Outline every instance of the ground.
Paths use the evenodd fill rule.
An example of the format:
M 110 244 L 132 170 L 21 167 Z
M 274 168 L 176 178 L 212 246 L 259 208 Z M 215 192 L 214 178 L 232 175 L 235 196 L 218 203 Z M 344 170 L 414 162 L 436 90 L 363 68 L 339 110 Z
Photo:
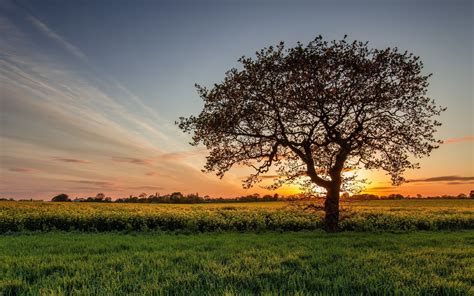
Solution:
M 3 236 L 0 242 L 0 289 L 4 295 L 28 294 L 59 295 L 116 295 L 132 293 L 145 294 L 186 294 L 191 295 L 214 294 L 289 294 L 312 295 L 317 293 L 347 295 L 365 294 L 376 295 L 390 294 L 409 295 L 467 295 L 474 292 L 472 285 L 474 281 L 474 235 L 472 231 L 450 232 L 380 233 L 343 233 L 332 235 L 317 231 L 292 233 L 212 233 L 185 235 L 181 234 L 53 233 Z
M 373 231 L 348 231 L 336 234 L 328 234 L 318 229 L 297 231 L 279 230 L 238 231 L 234 230 L 199 231 L 186 228 L 176 230 L 114 231 L 59 231 L 50 229 L 41 231 L 8 231 L 0 235 L 0 295 L 158 295 L 162 294 L 183 295 L 253 295 L 257 294 L 338 295 L 474 295 L 474 233 L 471 226 L 473 201 L 367 201 L 350 206 L 361 211 L 377 212 L 381 210 L 399 215 L 405 219 L 409 213 L 415 216 L 429 211 L 428 217 L 445 215 L 447 220 L 463 218 L 468 229 L 428 231 L 413 230 Z M 184 208 L 220 208 L 216 211 L 231 212 L 230 218 L 234 219 L 242 207 L 249 211 L 253 208 L 287 208 L 281 203 L 265 204 L 207 205 L 183 206 L 155 205 L 115 205 L 29 204 L 0 204 L 0 220 L 8 214 L 18 214 L 16 222 L 32 211 L 43 207 L 43 220 L 60 218 L 56 214 L 79 209 L 93 217 L 105 212 L 112 212 L 121 215 L 157 209 L 170 208 L 172 214 L 179 209 L 189 214 Z

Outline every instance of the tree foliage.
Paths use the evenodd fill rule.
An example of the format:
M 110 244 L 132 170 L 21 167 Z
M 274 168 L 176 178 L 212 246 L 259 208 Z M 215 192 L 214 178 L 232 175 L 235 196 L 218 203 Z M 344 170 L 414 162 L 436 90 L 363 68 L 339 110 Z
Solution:
M 63 193 L 58 195 L 57 195 L 52 198 L 51 201 L 54 202 L 67 202 L 71 201 L 68 196 L 68 195 Z

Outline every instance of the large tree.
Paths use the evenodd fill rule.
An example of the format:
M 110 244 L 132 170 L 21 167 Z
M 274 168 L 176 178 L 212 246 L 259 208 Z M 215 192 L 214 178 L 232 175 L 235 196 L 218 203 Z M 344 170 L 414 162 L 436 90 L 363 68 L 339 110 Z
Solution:
M 428 156 L 441 142 L 433 136 L 440 123 L 434 119 L 444 110 L 426 95 L 429 75 L 422 74 L 423 65 L 417 56 L 407 52 L 399 52 L 397 48 L 370 49 L 367 42 L 341 40 L 328 42 L 320 36 L 306 45 L 298 43 L 296 47 L 285 49 L 283 42 L 276 46 L 261 49 L 254 58 L 244 57 L 240 58 L 241 67 L 232 69 L 226 73 L 224 80 L 210 88 L 196 86 L 204 104 L 202 112 L 196 117 L 180 118 L 179 126 L 183 131 L 193 134 L 193 145 L 204 144 L 210 152 L 204 171 L 215 171 L 220 178 L 235 165 L 249 166 L 256 170 L 244 182 L 244 186 L 249 187 L 260 181 L 262 176 L 271 170 L 277 172 L 274 187 L 306 178 L 311 184 L 324 188 L 326 193 L 325 206 L 325 226 L 328 231 L 337 231 L 339 218 L 339 194 L 346 178 L 344 172 L 361 168 L 385 170 L 391 177 L 393 184 L 402 184 L 404 170 L 419 167 L 412 159 Z

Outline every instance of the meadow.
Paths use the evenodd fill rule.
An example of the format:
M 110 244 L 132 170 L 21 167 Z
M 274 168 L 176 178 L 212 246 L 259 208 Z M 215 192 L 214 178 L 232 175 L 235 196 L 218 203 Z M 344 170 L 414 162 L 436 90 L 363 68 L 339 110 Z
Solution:
M 368 233 L 348 232 L 329 235 L 320 231 L 307 232 L 263 233 L 238 233 L 234 232 L 189 234 L 165 233 L 133 233 L 129 234 L 53 232 L 2 236 L 0 240 L 0 295 L 7 295 L 474 295 L 474 231 L 443 232 Z
M 0 202 L 0 295 L 267 295 L 474 295 L 474 200 L 385 200 L 373 201 L 342 202 L 342 233 L 328 234 L 322 231 L 322 210 L 312 203 L 302 202 L 229 203 L 184 205 L 158 204 L 71 203 L 31 202 Z

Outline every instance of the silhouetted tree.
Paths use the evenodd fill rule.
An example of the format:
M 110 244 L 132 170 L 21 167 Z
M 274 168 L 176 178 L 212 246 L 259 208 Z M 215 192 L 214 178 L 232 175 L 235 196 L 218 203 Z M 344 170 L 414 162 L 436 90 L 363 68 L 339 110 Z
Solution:
M 364 167 L 368 169 L 383 169 L 390 175 L 394 185 L 403 183 L 402 175 L 405 170 L 418 167 L 418 163 L 412 163 L 410 156 L 419 157 L 426 156 L 441 143 L 432 136 L 440 123 L 433 119 L 444 110 L 426 95 L 429 75 L 421 74 L 423 65 L 417 56 L 407 52 L 402 53 L 396 48 L 370 49 L 366 42 L 324 41 L 320 36 L 305 46 L 299 42 L 295 48 L 284 49 L 283 42 L 275 47 L 269 47 L 257 52 L 255 58 L 243 57 L 238 60 L 243 65 L 240 70 L 234 68 L 227 72 L 223 82 L 216 84 L 210 89 L 196 85 L 205 106 L 197 117 L 180 118 L 179 126 L 182 130 L 193 134 L 193 145 L 204 144 L 210 151 L 205 167 L 205 171 L 214 171 L 221 177 L 236 164 L 250 166 L 256 170 L 243 182 L 246 188 L 261 180 L 260 176 L 274 167 L 280 177 L 276 178 L 272 189 L 287 183 L 301 182 L 302 178 L 310 185 L 322 187 L 326 190 L 325 211 L 325 224 L 328 231 L 338 231 L 339 209 L 339 195 L 342 187 L 349 178 L 342 172 Z
M 71 201 L 68 196 L 67 194 L 60 194 L 56 196 L 55 196 L 50 200 L 53 202 L 67 202 Z
M 386 198 L 388 199 L 395 200 L 399 199 L 403 199 L 404 197 L 403 195 L 399 194 L 391 194 Z

